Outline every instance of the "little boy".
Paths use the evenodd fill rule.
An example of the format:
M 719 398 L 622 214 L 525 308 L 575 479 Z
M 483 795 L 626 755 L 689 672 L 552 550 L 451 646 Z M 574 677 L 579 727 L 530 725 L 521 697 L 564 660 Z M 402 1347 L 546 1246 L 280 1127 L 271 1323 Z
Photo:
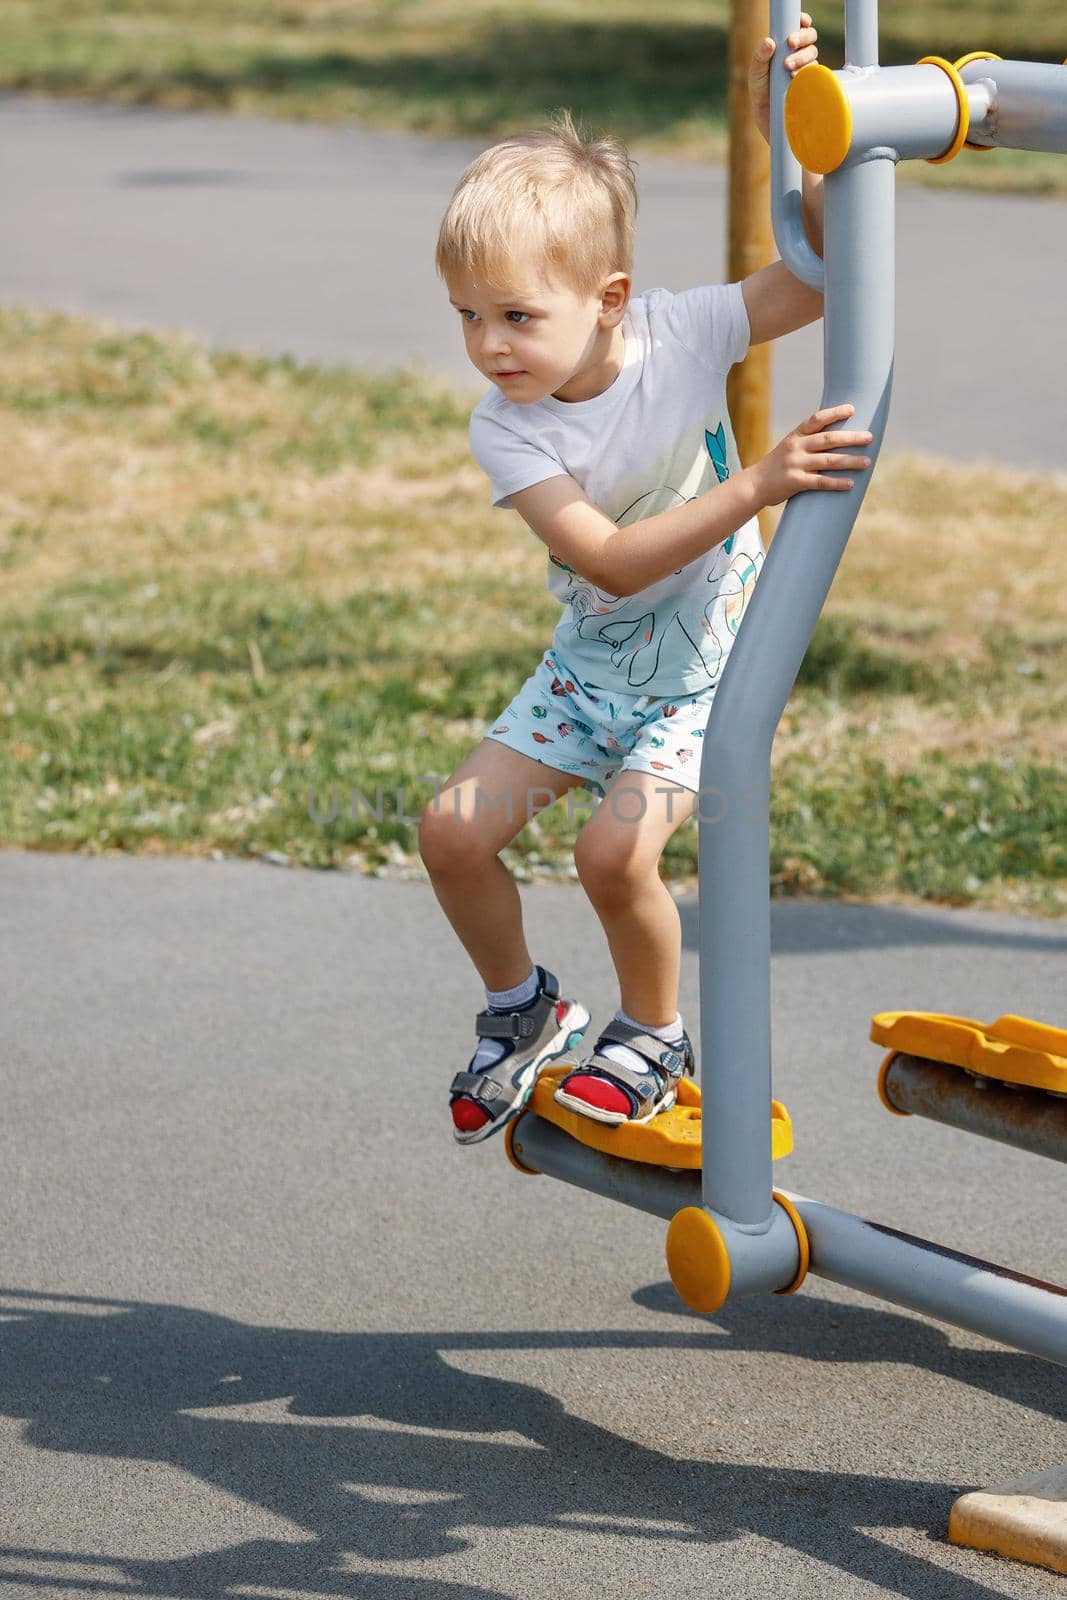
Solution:
M 470 417 L 471 450 L 491 480 L 493 505 L 515 509 L 548 550 L 548 587 L 564 606 L 549 651 L 420 817 L 420 850 L 437 898 L 483 979 L 488 1007 L 475 1018 L 479 1048 L 449 1092 L 454 1138 L 467 1145 L 501 1130 L 525 1106 L 540 1067 L 576 1046 L 591 1017 L 527 951 L 517 887 L 498 854 L 533 816 L 579 784 L 603 799 L 578 835 L 574 855 L 578 876 L 606 932 L 622 1002 L 591 1055 L 560 1081 L 555 1100 L 600 1123 L 643 1122 L 674 1103 L 679 1077 L 695 1069 L 694 1051 L 677 1007 L 681 938 L 677 906 L 658 873 L 663 846 L 697 806 L 703 733 L 718 682 L 763 561 L 757 512 L 804 490 L 847 490 L 853 480 L 828 474 L 870 465 L 842 448 L 870 443 L 871 433 L 838 431 L 851 405 L 815 413 L 754 465 L 741 468 L 725 403 L 726 375 L 749 347 L 819 318 L 823 300 L 778 262 L 739 283 L 630 295 L 636 183 L 625 149 L 614 138 L 584 141 L 565 112 L 550 131 L 518 134 L 485 150 L 462 175 L 439 230 L 436 263 L 461 322 L 470 361 L 493 386 Z M 771 40 L 763 40 L 749 71 L 754 114 L 766 138 Z M 805 175 L 805 222 L 814 246 L 821 248 L 821 180 Z M 805 14 L 785 66 L 793 72 L 817 56 L 815 30 Z

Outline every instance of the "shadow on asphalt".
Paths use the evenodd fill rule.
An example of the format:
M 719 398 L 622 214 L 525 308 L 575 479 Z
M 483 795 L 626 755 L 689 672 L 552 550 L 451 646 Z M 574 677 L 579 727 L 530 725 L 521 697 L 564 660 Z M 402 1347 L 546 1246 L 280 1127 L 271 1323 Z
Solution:
M 122 1574 L 124 1594 L 212 1600 L 241 1586 L 300 1589 L 369 1600 L 505 1600 L 505 1592 L 467 1584 L 346 1569 L 346 1560 L 429 1561 L 472 1548 L 464 1530 L 528 1529 L 534 1550 L 539 1528 L 617 1536 L 621 1561 L 628 1542 L 728 1543 L 747 1531 L 910 1600 L 999 1600 L 1001 1592 L 871 1537 L 870 1528 L 920 1529 L 941 1542 L 951 1501 L 966 1485 L 672 1457 L 581 1419 L 533 1385 L 467 1373 L 447 1360 L 450 1353 L 486 1350 L 644 1349 L 657 1368 L 668 1354 L 707 1348 L 709 1333 L 740 1349 L 789 1352 L 809 1360 L 909 1362 L 1054 1417 L 1067 1416 L 1064 1396 L 1054 1394 L 1046 1364 L 1016 1353 L 951 1349 L 944 1334 L 910 1317 L 798 1295 L 786 1316 L 762 1300 L 726 1307 L 707 1326 L 656 1331 L 548 1332 L 331 1333 L 244 1325 L 220 1316 L 171 1305 L 44 1295 L 1 1290 L 0 1383 L 5 1414 L 26 1421 L 25 1442 L 39 1450 L 167 1464 L 305 1530 L 305 1540 L 261 1539 L 183 1558 L 152 1560 L 10 1545 L 1 1548 L 3 1585 L 96 1593 Z M 633 1296 L 639 1306 L 678 1317 L 680 1305 L 668 1284 L 656 1283 Z M 279 1402 L 265 1418 L 227 1417 L 226 1407 Z M 504 1545 L 514 1582 L 522 1582 L 513 1536 Z M 58 1567 L 64 1576 L 33 1571 L 43 1562 Z
M 1052 922 L 1032 919 L 1032 927 L 1006 926 L 968 921 L 958 910 L 940 916 L 935 910 L 800 899 L 771 902 L 771 953 L 780 955 L 842 952 L 891 948 L 972 946 L 1067 954 L 1067 926 L 1060 933 Z M 682 927 L 683 948 L 699 949 L 697 896 L 693 893 L 677 900 Z
M 721 1345 L 756 1352 L 782 1353 L 833 1364 L 881 1361 L 903 1363 L 966 1385 L 1061 1421 L 1067 1421 L 1067 1385 L 1056 1382 L 1060 1369 L 1034 1357 L 1013 1351 L 963 1349 L 951 1343 L 946 1330 L 881 1306 L 853 1306 L 813 1296 L 797 1296 L 787 1317 L 768 1316 L 766 1304 L 756 1298 L 727 1303 L 710 1320 L 696 1315 L 681 1304 L 671 1282 L 665 1281 L 634 1292 L 632 1299 L 645 1309 L 690 1317 L 697 1323 L 709 1322 L 724 1335 Z

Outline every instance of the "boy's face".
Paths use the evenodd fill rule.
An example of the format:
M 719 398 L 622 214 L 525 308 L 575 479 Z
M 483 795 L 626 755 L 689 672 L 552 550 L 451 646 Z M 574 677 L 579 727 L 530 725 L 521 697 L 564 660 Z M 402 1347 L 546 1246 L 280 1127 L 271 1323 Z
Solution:
M 628 299 L 630 280 L 623 272 L 610 275 L 600 293 L 585 297 L 569 286 L 551 282 L 532 268 L 522 283 L 505 291 L 489 289 L 468 272 L 457 272 L 447 277 L 450 299 L 460 315 L 468 355 L 474 366 L 515 404 L 531 404 L 551 394 L 565 400 L 585 399 L 595 392 L 600 367 L 609 372 L 600 388 L 607 388 L 618 370 L 610 370 L 609 354 Z

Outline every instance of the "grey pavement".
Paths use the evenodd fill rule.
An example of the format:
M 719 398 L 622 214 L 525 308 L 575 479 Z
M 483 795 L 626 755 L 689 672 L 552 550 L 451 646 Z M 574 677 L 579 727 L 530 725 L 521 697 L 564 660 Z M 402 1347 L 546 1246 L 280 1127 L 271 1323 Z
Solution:
M 1060 1369 L 811 1278 L 794 1297 L 740 1301 L 709 1319 L 688 1314 L 666 1279 L 663 1226 L 656 1220 L 510 1167 L 498 1140 L 464 1151 L 450 1141 L 446 1084 L 469 1055 L 481 990 L 428 885 L 243 863 L 0 852 L 2 1274 L 0 1278 L 0 1593 L 28 1597 L 352 1596 L 362 1600 L 539 1600 L 726 1595 L 742 1600 L 992 1599 L 1065 1593 L 1064 1579 L 946 1545 L 948 1508 L 960 1490 L 1067 1459 L 1067 1396 Z M 774 905 L 775 1089 L 793 1114 L 798 1149 L 776 1169 L 781 1185 L 1045 1278 L 1067 1279 L 1062 1167 L 881 1109 L 873 1088 L 880 1051 L 866 1040 L 871 1012 L 904 1004 L 989 1018 L 1009 1009 L 1063 1022 L 1064 925 L 991 914 L 790 901 Z M 604 938 L 579 886 L 521 887 L 530 948 L 603 1023 L 618 1003 Z M 683 897 L 682 1008 L 698 1034 L 696 901 Z
M 5 206 L 4 245 L 0 255 L 0 301 L 106 316 L 121 324 L 184 330 L 214 344 L 383 369 L 414 361 L 478 392 L 479 379 L 465 360 L 459 326 L 431 267 L 437 224 L 461 168 L 481 145 L 203 113 L 171 112 L 0 95 L 0 176 Z M 1062 470 L 1065 465 L 1063 380 L 1067 343 L 1062 287 L 1067 244 L 1067 203 L 900 188 L 898 203 L 898 338 L 894 401 L 885 443 L 889 449 L 915 448 L 965 461 Z M 725 190 L 722 170 L 643 161 L 635 286 L 679 288 L 725 277 Z M 817 406 L 821 390 L 821 331 L 813 326 L 776 343 L 774 427 L 784 433 Z

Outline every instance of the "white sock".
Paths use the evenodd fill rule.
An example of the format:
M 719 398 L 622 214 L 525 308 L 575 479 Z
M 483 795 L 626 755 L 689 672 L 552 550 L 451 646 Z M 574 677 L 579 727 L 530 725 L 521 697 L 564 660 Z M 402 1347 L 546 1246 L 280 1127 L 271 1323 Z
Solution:
M 672 1023 L 654 1027 L 637 1021 L 620 1009 L 615 1013 L 615 1019 L 634 1027 L 677 1048 L 683 1044 L 683 1020 L 679 1012 Z M 648 1062 L 634 1050 L 618 1042 L 609 1042 L 598 1052 L 608 1058 L 643 1073 L 648 1071 Z
M 508 990 L 496 991 L 485 989 L 487 1008 L 494 1011 L 508 1012 L 520 1009 L 532 1002 L 538 992 L 540 978 L 535 965 L 526 981 Z M 476 1053 L 468 1067 L 468 1072 L 477 1072 L 492 1065 L 507 1053 L 504 1045 L 499 1039 L 480 1039 Z

